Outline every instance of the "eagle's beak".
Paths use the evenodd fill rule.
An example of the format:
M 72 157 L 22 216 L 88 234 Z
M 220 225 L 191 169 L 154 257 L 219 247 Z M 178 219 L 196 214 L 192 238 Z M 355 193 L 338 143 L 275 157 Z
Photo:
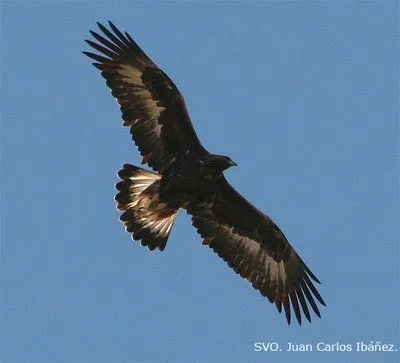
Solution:
M 229 161 L 230 166 L 237 166 L 237 163 L 232 160 Z

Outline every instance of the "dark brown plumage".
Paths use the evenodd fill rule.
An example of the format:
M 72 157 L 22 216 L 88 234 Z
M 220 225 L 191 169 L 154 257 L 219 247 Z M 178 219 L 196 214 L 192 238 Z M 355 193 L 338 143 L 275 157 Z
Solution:
M 311 322 L 309 306 L 318 317 L 320 313 L 316 302 L 326 305 L 311 280 L 320 282 L 304 263 L 272 220 L 257 209 L 238 193 L 225 179 L 223 171 L 231 166 L 236 165 L 229 157 L 211 154 L 202 146 L 192 126 L 182 95 L 169 77 L 152 62 L 127 33 L 123 34 L 109 21 L 110 30 L 98 23 L 103 35 L 90 31 L 97 42 L 86 42 L 99 53 L 83 52 L 95 61 L 94 66 L 100 70 L 118 103 L 122 113 L 123 125 L 130 127 L 131 135 L 142 156 L 142 163 L 148 164 L 155 172 L 126 164 L 118 174 L 122 181 L 117 184 L 117 208 L 123 212 L 120 218 L 133 239 L 138 240 L 150 249 L 164 249 L 174 221 L 180 208 L 185 209 L 192 217 L 192 223 L 203 239 L 203 245 L 208 246 L 222 258 L 238 274 L 249 281 L 255 289 L 277 306 L 278 311 L 284 310 L 289 324 L 292 310 L 301 325 L 302 314 Z

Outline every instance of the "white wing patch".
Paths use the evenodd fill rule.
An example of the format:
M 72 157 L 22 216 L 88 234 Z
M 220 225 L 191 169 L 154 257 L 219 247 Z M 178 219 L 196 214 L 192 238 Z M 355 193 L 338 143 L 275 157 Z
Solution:
M 137 106 L 137 102 L 133 103 L 129 108 L 128 104 L 132 101 L 129 96 L 131 91 L 140 100 L 141 106 L 145 108 L 152 117 L 153 119 L 158 118 L 163 110 L 166 108 L 158 105 L 158 100 L 154 99 L 153 98 L 149 90 L 145 89 L 145 85 L 142 79 L 142 71 L 135 67 L 131 65 L 127 64 L 120 64 L 118 69 L 116 69 L 116 73 L 120 76 L 118 79 L 126 85 L 118 87 L 121 88 L 129 86 L 133 87 L 133 89 L 126 93 L 120 92 L 117 102 L 120 106 L 124 105 L 125 110 L 131 109 L 135 109 Z
M 118 70 L 117 68 L 117 73 L 121 76 L 121 80 L 129 84 L 135 85 L 138 86 L 144 86 L 144 84 L 141 77 L 142 76 L 142 72 L 138 69 L 128 64 L 120 64 Z

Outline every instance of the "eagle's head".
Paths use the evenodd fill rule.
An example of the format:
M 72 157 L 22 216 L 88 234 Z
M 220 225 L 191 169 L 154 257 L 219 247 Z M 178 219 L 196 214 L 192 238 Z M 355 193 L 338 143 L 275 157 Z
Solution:
M 221 172 L 233 166 L 237 166 L 237 165 L 232 159 L 227 156 L 220 155 L 210 154 L 208 158 L 205 161 L 205 167 L 214 171 L 215 172 Z

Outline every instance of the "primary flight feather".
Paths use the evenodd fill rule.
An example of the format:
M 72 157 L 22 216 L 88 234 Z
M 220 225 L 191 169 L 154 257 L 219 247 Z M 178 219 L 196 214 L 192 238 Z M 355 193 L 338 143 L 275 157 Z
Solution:
M 320 317 L 317 302 L 326 305 L 312 282 L 320 283 L 289 243 L 283 233 L 272 220 L 257 209 L 243 197 L 228 183 L 223 174 L 224 170 L 236 164 L 228 157 L 209 153 L 201 144 L 191 123 L 183 97 L 171 79 L 142 51 L 129 34 L 121 32 L 109 21 L 110 29 L 98 23 L 102 35 L 90 30 L 95 41 L 85 40 L 97 53 L 83 52 L 95 61 L 94 66 L 100 70 L 118 103 L 122 113 L 123 125 L 129 127 L 131 135 L 142 156 L 142 162 L 152 168 L 154 172 L 127 164 L 118 173 L 121 180 L 116 186 L 118 192 L 116 196 L 117 207 L 122 213 L 120 219 L 134 239 L 150 249 L 164 249 L 179 208 L 185 209 L 192 217 L 192 223 L 203 239 L 203 245 L 209 246 L 216 253 L 238 274 L 247 280 L 281 312 L 283 307 L 287 320 L 290 325 L 292 310 L 300 325 L 303 314 L 309 322 L 311 318 L 309 307 Z

